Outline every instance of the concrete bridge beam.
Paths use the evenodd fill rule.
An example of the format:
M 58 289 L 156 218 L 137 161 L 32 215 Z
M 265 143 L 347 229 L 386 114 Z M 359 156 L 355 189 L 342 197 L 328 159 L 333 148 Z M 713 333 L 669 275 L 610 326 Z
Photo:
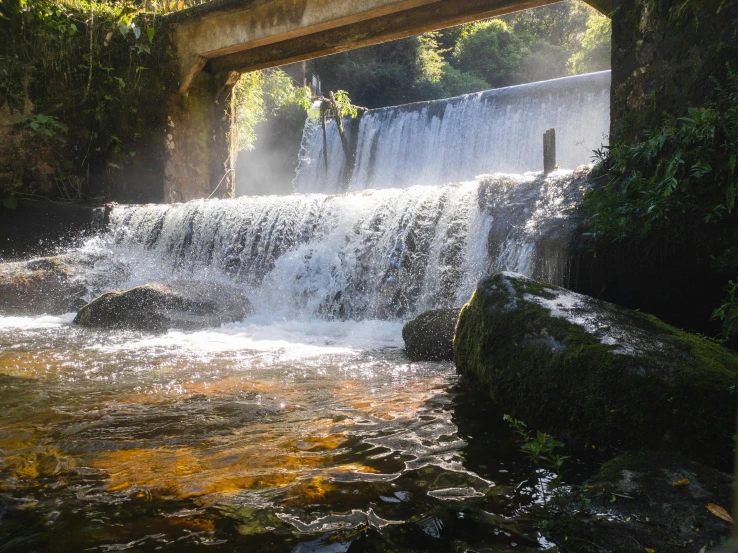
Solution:
M 196 75 L 203 70 L 212 73 L 234 70 L 246 72 L 336 53 L 508 13 L 547 5 L 560 0 L 214 0 L 201 6 L 167 16 L 173 27 L 173 35 L 180 66 L 181 91 L 186 92 Z M 603 11 L 611 9 L 611 0 L 589 0 L 590 4 Z

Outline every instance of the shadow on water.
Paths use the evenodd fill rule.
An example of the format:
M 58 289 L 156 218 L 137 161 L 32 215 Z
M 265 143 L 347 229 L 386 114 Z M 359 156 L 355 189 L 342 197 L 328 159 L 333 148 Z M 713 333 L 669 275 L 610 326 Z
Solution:
M 12 456 L 3 455 L 0 477 L 0 552 L 143 551 L 243 551 L 308 553 L 412 551 L 506 551 L 539 550 L 547 544 L 538 534 L 531 466 L 520 454 L 500 411 L 480 395 L 450 376 L 445 386 L 417 405 L 409 419 L 381 421 L 362 414 L 350 432 L 341 417 L 335 417 L 333 431 L 343 431 L 348 438 L 339 445 L 318 439 L 298 442 L 298 446 L 315 458 L 333 449 L 331 455 L 298 478 L 280 478 L 284 469 L 275 468 L 272 476 L 227 492 L 188 496 L 180 489 L 153 486 L 144 473 L 156 469 L 149 464 L 169 463 L 167 471 L 194 470 L 184 466 L 196 457 L 179 454 L 173 461 L 152 450 L 153 458 L 135 458 L 135 474 L 124 477 L 134 482 L 126 487 L 116 484 L 116 471 L 125 471 L 125 462 L 98 472 L 78 461 L 81 454 L 64 450 L 65 437 L 72 432 L 89 447 L 96 447 L 88 433 L 113 434 L 119 424 L 128 432 L 137 427 L 150 433 L 136 438 L 142 442 L 155 437 L 170 445 L 185 439 L 187 421 L 208 420 L 205 404 L 214 399 L 198 395 L 160 408 L 157 415 L 142 413 L 142 419 L 129 414 L 111 423 L 113 417 L 103 414 L 82 431 L 79 424 L 58 424 L 42 438 L 21 433 L 13 439 L 29 441 Z M 232 400 L 222 403 L 214 408 L 231 428 L 250 424 Z M 0 386 L 13 386 L 20 402 L 29 399 L 34 390 L 21 379 L 1 376 Z M 195 475 L 195 479 L 214 478 L 207 473 L 218 468 L 212 466 Z M 204 424 L 207 431 L 220 432 L 216 426 Z M 254 418 L 268 418 L 275 413 L 264 412 Z M 339 467 L 364 467 L 340 471 Z M 5 440 L 12 428 L 5 426 Z

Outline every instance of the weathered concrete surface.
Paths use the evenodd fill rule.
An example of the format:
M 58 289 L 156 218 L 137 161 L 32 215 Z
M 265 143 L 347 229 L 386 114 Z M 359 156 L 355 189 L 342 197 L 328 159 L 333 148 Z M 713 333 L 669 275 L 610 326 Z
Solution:
M 660 123 L 663 113 L 676 117 L 686 115 L 688 107 L 701 107 L 717 83 L 725 77 L 727 63 L 731 63 L 735 70 L 735 61 L 738 57 L 738 2 L 719 0 L 706 0 L 699 2 L 654 2 L 650 0 L 614 0 L 612 24 L 612 79 L 610 143 L 641 137 L 642 131 Z
M 235 158 L 230 138 L 230 130 L 232 122 L 232 98 L 231 91 L 238 79 L 239 73 L 222 73 L 215 76 L 201 71 L 195 78 L 188 94 L 174 94 L 169 101 L 165 148 L 164 184 L 163 199 L 169 203 L 209 197 L 227 197 L 233 195 Z
M 272 0 L 218 0 L 167 17 L 173 26 L 173 37 L 179 59 L 181 92 L 186 92 L 202 69 L 215 74 L 229 70 L 248 71 L 276 66 L 406 37 L 472 21 L 550 4 L 558 0 Z M 590 4 L 608 13 L 610 0 L 592 0 Z

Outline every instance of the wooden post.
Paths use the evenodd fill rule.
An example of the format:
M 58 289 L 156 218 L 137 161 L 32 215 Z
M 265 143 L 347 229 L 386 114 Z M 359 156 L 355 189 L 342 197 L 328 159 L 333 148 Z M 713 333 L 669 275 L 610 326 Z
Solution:
M 544 175 L 547 175 L 556 169 L 556 146 L 555 129 L 551 128 L 546 131 L 543 136 L 543 146 L 544 168 Z

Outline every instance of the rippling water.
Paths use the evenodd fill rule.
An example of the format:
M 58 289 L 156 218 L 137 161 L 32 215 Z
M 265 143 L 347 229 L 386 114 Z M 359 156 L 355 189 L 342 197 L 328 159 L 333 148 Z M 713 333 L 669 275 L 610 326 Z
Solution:
M 401 349 L 400 322 L 267 321 L 256 317 L 217 329 L 188 333 L 171 331 L 161 336 L 143 333 L 90 331 L 70 325 L 71 317 L 0 318 L 0 552 L 143 551 L 440 551 L 540 549 L 548 545 L 535 529 L 536 498 L 531 487 L 532 468 L 520 456 L 496 410 L 478 407 L 482 399 L 461 389 L 451 363 L 410 363 Z

